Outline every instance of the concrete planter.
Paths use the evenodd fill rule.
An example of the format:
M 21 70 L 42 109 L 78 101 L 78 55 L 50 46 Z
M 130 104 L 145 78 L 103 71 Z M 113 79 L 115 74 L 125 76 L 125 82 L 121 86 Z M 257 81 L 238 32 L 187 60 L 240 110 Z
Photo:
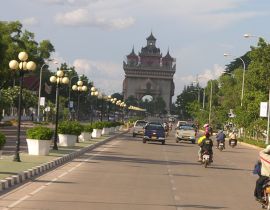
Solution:
M 100 138 L 102 134 L 102 130 L 100 129 L 93 129 L 92 136 L 94 138 Z
M 28 154 L 31 155 L 47 155 L 49 154 L 50 146 L 52 141 L 50 140 L 44 140 L 30 139 L 26 139 L 28 148 Z
M 91 137 L 92 133 L 86 132 L 82 132 L 80 136 L 79 135 L 79 140 L 83 141 L 87 141 L 91 140 Z
M 110 133 L 114 133 L 115 131 L 115 127 L 110 127 Z
M 76 140 L 77 140 L 77 136 L 75 135 L 62 134 L 58 134 L 59 140 L 59 146 L 75 146 Z
M 110 128 L 106 128 L 106 127 L 102 129 L 102 135 L 108 135 L 110 132 Z

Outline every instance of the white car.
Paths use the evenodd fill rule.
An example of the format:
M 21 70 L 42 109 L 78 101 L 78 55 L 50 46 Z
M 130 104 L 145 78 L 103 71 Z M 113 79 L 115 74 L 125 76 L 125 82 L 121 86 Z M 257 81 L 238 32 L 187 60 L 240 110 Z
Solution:
M 177 143 L 182 140 L 187 141 L 189 141 L 193 143 L 194 145 L 195 143 L 196 135 L 196 131 L 193 126 L 187 125 L 183 125 L 176 128 L 176 141 Z
M 138 135 L 143 136 L 144 134 L 144 126 L 149 122 L 142 120 L 137 120 L 134 125 L 133 130 L 133 137 L 136 137 Z

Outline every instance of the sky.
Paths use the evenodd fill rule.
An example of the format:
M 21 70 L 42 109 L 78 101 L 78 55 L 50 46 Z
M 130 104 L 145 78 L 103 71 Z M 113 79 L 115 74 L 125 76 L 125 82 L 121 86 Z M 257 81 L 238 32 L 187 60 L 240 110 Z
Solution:
M 269 25 L 270 13 L 270 0 L 265 0 L 129 0 L 10 0 L 1 2 L 0 11 L 0 21 L 13 21 L 18 20 L 23 23 L 24 29 L 35 33 L 35 41 L 50 40 L 55 48 L 55 53 L 51 56 L 60 62 L 65 62 L 74 67 L 79 74 L 85 74 L 94 85 L 106 94 L 111 94 L 115 92 L 122 92 L 122 85 L 124 77 L 123 62 L 134 46 L 135 52 L 138 53 L 146 44 L 146 39 L 152 32 L 157 40 L 156 44 L 165 57 L 168 48 L 172 57 L 176 58 L 176 72 L 174 76 L 175 90 L 174 100 L 182 91 L 184 86 L 192 84 L 197 78 L 201 86 L 205 86 L 207 80 L 218 78 L 224 70 L 226 64 L 230 63 L 236 57 L 242 56 L 249 50 L 251 45 L 255 46 L 258 41 L 256 37 L 247 39 L 242 36 L 247 33 L 270 40 L 270 29 Z M 223 53 L 230 53 L 232 57 L 224 57 Z M 51 69 L 57 69 L 52 63 Z

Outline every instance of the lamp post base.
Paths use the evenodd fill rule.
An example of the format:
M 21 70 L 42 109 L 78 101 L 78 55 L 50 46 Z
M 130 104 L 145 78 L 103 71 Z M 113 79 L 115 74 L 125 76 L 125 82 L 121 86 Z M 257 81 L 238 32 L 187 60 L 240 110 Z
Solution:
M 13 161 L 16 162 L 21 162 L 19 153 L 16 153 L 14 156 Z

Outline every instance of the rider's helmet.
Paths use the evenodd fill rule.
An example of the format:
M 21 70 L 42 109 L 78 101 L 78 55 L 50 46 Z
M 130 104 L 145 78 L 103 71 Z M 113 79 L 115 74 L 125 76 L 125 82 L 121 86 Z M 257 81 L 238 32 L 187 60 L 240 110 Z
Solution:
M 209 124 L 204 124 L 203 128 L 204 126 L 204 128 L 209 127 Z

